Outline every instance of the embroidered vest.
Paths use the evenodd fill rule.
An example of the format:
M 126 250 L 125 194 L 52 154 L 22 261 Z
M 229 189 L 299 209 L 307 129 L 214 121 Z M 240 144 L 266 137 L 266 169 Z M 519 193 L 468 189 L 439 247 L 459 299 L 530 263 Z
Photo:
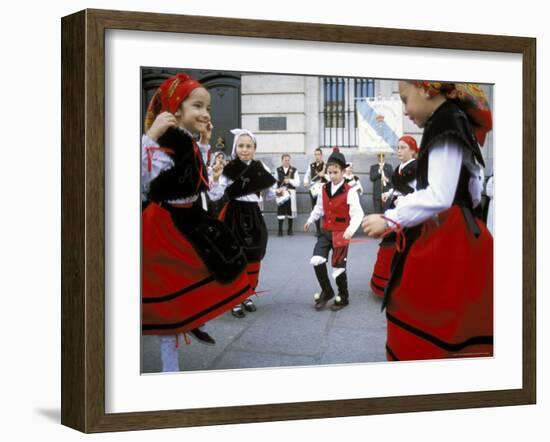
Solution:
M 277 173 L 278 177 L 277 181 L 278 187 L 286 186 L 289 189 L 295 189 L 295 187 L 291 184 L 290 183 L 285 185 L 283 181 L 285 177 L 286 178 L 294 179 L 297 169 L 294 167 L 290 166 L 286 174 L 285 174 L 284 170 L 282 166 L 281 166 L 277 168 Z
M 178 129 L 169 129 L 159 138 L 158 143 L 165 153 L 167 153 L 174 162 L 173 167 L 160 173 L 155 179 L 151 181 L 149 191 L 149 200 L 159 202 L 189 197 L 208 189 L 208 180 L 207 169 L 203 161 L 202 156 L 197 143 L 193 140 L 185 133 Z
M 318 166 L 315 162 L 310 164 L 310 173 L 311 181 L 314 182 L 320 181 L 324 183 L 324 182 L 328 181 L 323 177 L 317 175 L 321 172 L 322 172 L 325 166 L 325 162 L 321 161 Z
M 348 193 L 351 188 L 348 183 L 344 182 L 334 195 L 330 196 L 332 183 L 328 183 L 323 186 L 322 194 L 323 202 L 323 210 L 324 214 L 322 226 L 324 230 L 331 231 L 343 231 L 348 227 L 350 222 L 349 207 L 347 200 Z

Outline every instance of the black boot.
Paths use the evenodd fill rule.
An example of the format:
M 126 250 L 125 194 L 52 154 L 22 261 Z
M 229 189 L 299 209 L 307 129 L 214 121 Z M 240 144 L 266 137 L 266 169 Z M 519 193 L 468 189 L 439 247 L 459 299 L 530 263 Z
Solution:
M 288 228 L 287 232 L 288 236 L 292 236 L 293 234 L 293 219 L 289 218 L 288 219 Z
M 315 300 L 315 310 L 322 310 L 326 305 L 328 301 L 334 297 L 334 292 L 331 285 L 327 270 L 327 267 L 325 263 L 315 266 L 314 267 L 315 273 L 320 286 L 322 291 L 318 299 Z
M 338 295 L 335 301 L 331 307 L 331 311 L 337 311 L 343 308 L 349 304 L 349 296 L 347 280 L 347 272 L 343 272 L 336 278 L 336 282 L 338 289 Z
M 278 219 L 278 235 L 279 237 L 283 236 L 283 225 L 284 219 Z

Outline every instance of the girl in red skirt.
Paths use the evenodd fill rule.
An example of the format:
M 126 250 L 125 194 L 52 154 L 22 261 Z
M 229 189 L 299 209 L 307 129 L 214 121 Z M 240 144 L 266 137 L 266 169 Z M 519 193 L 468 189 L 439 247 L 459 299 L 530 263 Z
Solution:
M 385 208 L 395 208 L 394 203 L 397 197 L 409 194 L 415 190 L 416 182 L 416 158 L 418 151 L 418 146 L 415 139 L 412 136 L 406 135 L 399 139 L 397 150 L 397 155 L 400 161 L 399 167 L 394 170 L 391 180 L 392 184 L 392 188 L 388 191 L 382 194 L 382 200 Z M 370 281 L 371 288 L 374 294 L 379 297 L 383 297 L 385 288 L 389 279 L 392 259 L 395 253 L 395 242 L 396 238 L 395 234 L 389 234 L 383 238 L 379 246 L 377 258 Z
M 248 297 L 253 292 L 246 274 L 246 258 L 236 238 L 223 223 L 209 216 L 202 204 L 200 194 L 208 189 L 206 160 L 212 127 L 210 119 L 210 94 L 201 84 L 184 74 L 179 74 L 163 82 L 150 102 L 145 121 L 145 134 L 142 140 L 142 185 L 150 201 L 142 214 L 142 334 L 161 335 L 162 371 L 178 371 L 177 334 L 194 331 L 197 335 L 197 327 L 228 310 Z
M 275 191 L 276 181 L 267 167 L 260 161 L 254 160 L 257 144 L 256 139 L 253 133 L 245 129 L 235 129 L 231 131 L 235 135 L 232 153 L 232 160 L 224 167 L 223 171 L 213 172 L 211 179 L 211 188 L 209 195 L 212 200 L 218 200 L 222 199 L 226 202 L 219 216 L 238 239 L 246 255 L 248 264 L 247 271 L 252 289 L 255 290 L 258 284 L 261 262 L 266 252 L 268 233 L 259 204 L 263 199 L 271 200 L 276 198 Z M 241 318 L 245 317 L 245 311 L 254 312 L 256 307 L 251 299 L 245 299 L 241 305 L 235 305 L 232 309 L 232 314 L 236 317 Z
M 414 81 L 400 82 L 399 89 L 406 113 L 415 124 L 424 129 L 418 159 L 415 192 L 397 199 L 396 208 L 385 211 L 385 217 L 378 214 L 365 217 L 363 223 L 364 231 L 375 238 L 391 227 L 401 235 L 401 228 L 405 228 L 405 244 L 394 259 L 384 301 L 387 315 L 387 355 L 389 360 L 410 360 L 486 356 L 493 356 L 493 239 L 487 228 L 473 213 L 481 200 L 483 158 L 479 149 L 492 125 L 492 118 L 485 95 L 479 85 Z

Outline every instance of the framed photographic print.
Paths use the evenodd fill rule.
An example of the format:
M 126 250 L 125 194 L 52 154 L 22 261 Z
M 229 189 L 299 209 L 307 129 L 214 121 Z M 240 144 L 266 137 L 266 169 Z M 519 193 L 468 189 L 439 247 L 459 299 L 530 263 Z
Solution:
M 535 199 L 535 40 L 528 38 L 95 10 L 85 10 L 62 19 L 62 423 L 85 432 L 113 431 L 527 404 L 535 403 Z M 426 189 L 429 143 L 438 109 L 429 108 L 444 93 L 444 103 L 474 102 L 477 117 L 489 108 L 493 125 L 478 119 L 486 131 L 449 129 L 472 147 L 459 161 L 469 173 L 454 182 L 473 198 L 476 184 L 485 205 L 491 196 L 495 221 L 487 231 L 488 214 L 461 207 L 454 218 L 477 238 L 491 237 L 488 254 L 475 263 L 456 236 L 445 242 L 447 273 L 415 271 L 413 302 L 439 279 L 445 279 L 440 300 L 471 298 L 477 289 L 487 296 L 462 312 L 468 333 L 444 322 L 464 305 L 439 305 L 426 327 L 397 312 L 383 285 L 391 278 L 380 275 L 382 246 L 374 233 L 381 218 L 364 216 L 394 210 L 386 200 L 399 196 L 396 206 L 407 205 L 406 194 L 394 194 L 401 173 L 413 158 L 403 157 L 403 148 L 418 153 L 414 188 Z M 407 229 L 393 228 L 397 253 L 417 253 L 424 236 L 411 237 Z M 331 228 L 330 221 L 355 227 L 351 247 L 345 229 Z M 446 215 L 429 216 L 435 230 L 446 223 Z M 451 327 L 454 335 L 446 342 L 440 332 Z M 341 207 L 336 208 L 338 188 L 345 197 Z M 348 181 L 342 186 L 344 171 L 351 162 Z M 406 269 L 397 285 L 406 286 Z M 324 217 L 313 215 L 321 205 Z M 430 310 L 439 303 L 429 299 Z

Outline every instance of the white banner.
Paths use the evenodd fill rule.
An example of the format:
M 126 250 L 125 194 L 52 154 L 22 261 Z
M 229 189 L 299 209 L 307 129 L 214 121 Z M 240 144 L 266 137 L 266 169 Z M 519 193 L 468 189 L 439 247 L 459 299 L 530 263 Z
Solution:
M 377 153 L 381 152 L 390 153 L 396 149 L 398 140 L 403 134 L 403 115 L 402 104 L 400 100 L 395 98 L 391 99 L 361 98 L 357 100 L 356 106 L 358 115 L 358 138 L 359 150 L 362 152 Z

